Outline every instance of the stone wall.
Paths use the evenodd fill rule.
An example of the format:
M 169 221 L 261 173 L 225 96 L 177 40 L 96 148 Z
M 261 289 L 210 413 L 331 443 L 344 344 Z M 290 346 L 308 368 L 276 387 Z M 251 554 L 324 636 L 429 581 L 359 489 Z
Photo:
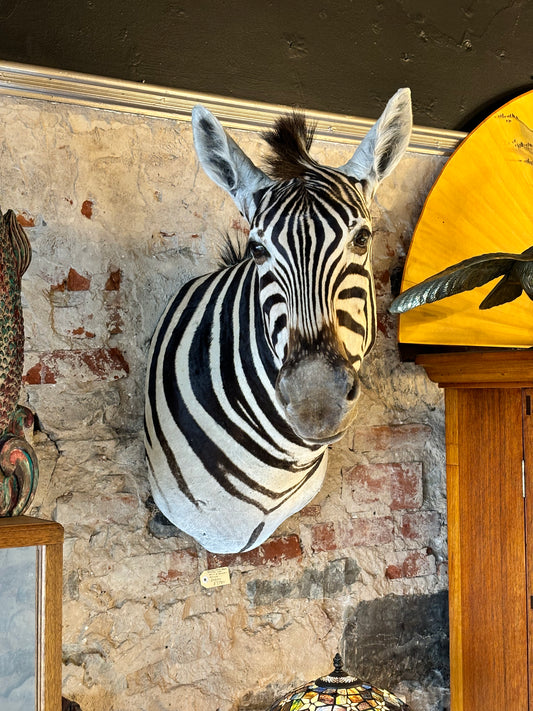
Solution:
M 306 509 L 289 519 L 270 541 L 248 554 L 230 557 L 210 555 L 164 520 L 150 501 L 142 444 L 143 384 L 149 338 L 170 295 L 186 280 L 213 268 L 222 233 L 240 234 L 246 229 L 233 205 L 196 165 L 189 124 L 45 102 L 0 98 L 1 208 L 14 208 L 33 245 L 33 261 L 22 282 L 27 337 L 22 399 L 37 415 L 35 442 L 42 474 L 32 514 L 59 521 L 65 528 L 64 605 L 64 695 L 79 702 L 84 711 L 247 711 L 263 709 L 288 688 L 328 672 L 337 649 L 346 657 L 347 667 L 404 695 L 415 711 L 447 709 L 445 491 L 442 396 L 419 368 L 400 362 L 396 344 L 396 320 L 388 314 L 391 274 L 401 266 L 422 202 L 445 159 L 411 152 L 378 192 L 375 204 L 375 267 L 380 315 L 378 344 L 364 366 L 358 421 L 348 435 L 331 449 L 329 473 L 322 491 Z M 339 166 L 352 152 L 349 146 L 317 142 L 313 153 L 324 162 Z M 202 570 L 228 565 L 232 584 L 208 590 L 199 585 Z M 259 135 L 236 131 L 236 138 L 253 158 L 260 160 Z

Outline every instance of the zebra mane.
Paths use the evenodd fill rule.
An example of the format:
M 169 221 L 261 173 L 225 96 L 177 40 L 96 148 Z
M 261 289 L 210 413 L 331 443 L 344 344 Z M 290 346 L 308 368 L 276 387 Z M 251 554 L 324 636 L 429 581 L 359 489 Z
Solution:
M 308 169 L 318 165 L 309 154 L 316 126 L 307 124 L 304 115 L 294 112 L 278 118 L 272 130 L 262 133 L 263 139 L 267 142 L 273 152 L 265 158 L 267 172 L 271 178 L 285 180 L 296 178 L 302 178 Z
M 223 241 L 219 251 L 217 262 L 217 269 L 222 270 L 229 266 L 233 266 L 248 259 L 251 256 L 247 240 L 244 244 L 239 235 L 234 241 L 228 231 L 223 234 Z

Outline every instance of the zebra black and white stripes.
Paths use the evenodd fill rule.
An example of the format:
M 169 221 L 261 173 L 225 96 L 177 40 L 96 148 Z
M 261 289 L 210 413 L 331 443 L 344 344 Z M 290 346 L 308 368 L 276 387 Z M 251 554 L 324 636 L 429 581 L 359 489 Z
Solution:
M 261 533 L 265 517 L 274 511 L 291 509 L 294 492 L 319 473 L 321 482 L 323 473 L 320 469 L 323 453 L 319 447 L 305 447 L 287 425 L 274 394 L 277 371 L 270 349 L 265 340 L 256 336 L 256 322 L 261 319 L 258 297 L 258 281 L 253 262 L 249 261 L 196 281 L 182 290 L 163 319 L 155 336 L 146 402 L 155 404 L 147 412 L 147 450 L 149 463 L 161 448 L 165 449 L 166 468 L 150 471 L 153 496 L 166 515 L 171 514 L 175 503 L 187 510 L 189 516 L 199 516 L 198 525 L 207 528 L 207 519 L 226 510 L 214 540 L 205 535 L 198 540 L 210 550 L 216 549 L 218 537 L 234 535 L 239 526 L 239 515 L 250 516 L 249 507 L 254 511 L 254 524 L 246 539 L 238 541 L 241 549 L 254 545 L 253 536 Z M 209 488 L 217 487 L 217 500 L 210 505 L 204 498 Z M 249 318 L 244 318 L 242 311 L 251 304 L 253 310 Z M 211 388 L 211 378 L 216 379 L 220 387 Z M 189 470 L 184 467 L 185 460 L 194 464 Z M 158 391 L 158 384 L 162 384 L 163 398 Z M 174 500 L 176 484 L 180 490 Z
M 152 492 L 159 509 L 171 520 L 212 552 L 235 552 L 251 549 L 269 537 L 282 521 L 308 503 L 320 489 L 326 469 L 327 445 L 340 437 L 353 420 L 359 388 L 357 370 L 375 335 L 375 302 L 371 266 L 371 226 L 369 203 L 379 181 L 396 165 L 408 143 L 411 123 L 409 91 L 400 89 L 350 161 L 339 170 L 319 165 L 309 155 L 310 136 L 300 118 L 285 117 L 267 138 L 274 151 L 270 176 L 257 168 L 206 110 L 199 106 L 192 115 L 196 149 L 205 171 L 230 193 L 250 223 L 249 258 L 186 284 L 165 310 L 152 340 L 146 390 L 146 444 Z
M 264 274 L 261 269 L 262 260 L 257 258 L 260 275 L 260 290 L 267 335 L 271 335 L 270 345 L 281 365 L 287 356 L 289 332 L 315 345 L 323 328 L 339 327 L 340 340 L 345 344 L 348 357 L 352 364 L 359 363 L 372 344 L 375 334 L 375 308 L 373 282 L 371 269 L 370 214 L 359 190 L 342 173 L 317 166 L 307 172 L 305 183 L 288 181 L 270 194 L 268 210 L 261 203 L 250 233 L 251 244 L 262 245 L 260 239 L 269 232 L 271 222 L 276 221 L 276 227 L 270 233 L 271 259 Z M 346 228 L 365 243 L 360 246 L 352 244 L 353 253 L 347 263 L 345 248 Z M 284 214 L 290 216 L 285 221 L 277 216 Z

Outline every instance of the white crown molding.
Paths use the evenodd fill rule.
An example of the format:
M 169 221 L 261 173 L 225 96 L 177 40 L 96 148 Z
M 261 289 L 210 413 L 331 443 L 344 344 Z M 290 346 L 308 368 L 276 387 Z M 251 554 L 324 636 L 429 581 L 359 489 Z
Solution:
M 270 127 L 280 113 L 291 111 L 293 107 L 243 100 L 202 93 L 198 93 L 116 79 L 8 62 L 0 62 L 0 95 L 64 103 L 162 118 L 170 118 L 189 121 L 192 107 L 198 103 L 202 103 L 219 118 L 226 127 L 238 129 L 258 131 Z M 375 121 L 361 118 L 310 110 L 304 110 L 308 119 L 316 124 L 315 137 L 328 141 L 357 144 Z M 441 155 L 450 155 L 466 134 L 460 132 L 414 126 L 409 149 L 414 152 Z

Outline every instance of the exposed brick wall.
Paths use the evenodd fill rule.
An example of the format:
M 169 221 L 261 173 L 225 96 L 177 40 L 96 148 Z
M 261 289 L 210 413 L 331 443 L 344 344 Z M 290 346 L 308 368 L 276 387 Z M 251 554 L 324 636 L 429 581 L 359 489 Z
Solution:
M 301 559 L 302 555 L 302 549 L 300 540 L 297 535 L 290 535 L 288 536 L 271 538 L 263 544 L 252 550 L 245 553 L 232 555 L 208 554 L 207 558 L 208 568 L 214 568 L 228 566 L 232 566 L 237 567 L 241 566 L 254 567 L 265 565 L 279 565 L 287 560 Z
M 110 348 L 98 348 L 83 350 L 58 350 L 41 354 L 37 363 L 31 366 L 23 376 L 23 383 L 27 385 L 50 384 L 56 384 L 62 379 L 67 381 L 73 378 L 80 381 L 95 380 L 114 380 L 129 375 L 129 366 L 120 350 L 116 348 Z
M 32 514 L 59 520 L 65 528 L 64 607 L 64 694 L 85 710 L 182 708 L 186 696 L 186 711 L 243 711 L 266 707 L 287 688 L 330 671 L 332 657 L 343 644 L 348 660 L 356 660 L 355 650 L 345 648 L 352 612 L 365 602 L 437 595 L 446 588 L 446 567 L 442 395 L 414 365 L 401 364 L 396 347 L 396 320 L 386 313 L 390 298 L 389 275 L 402 263 L 422 201 L 443 160 L 410 154 L 380 188 L 374 212 L 375 238 L 374 254 L 379 312 L 378 341 L 361 374 L 362 392 L 356 423 L 342 440 L 331 447 L 329 469 L 321 492 L 307 507 L 287 520 L 271 539 L 255 550 L 236 556 L 212 556 L 164 519 L 151 505 L 142 440 L 144 381 L 150 335 L 171 294 L 187 280 L 213 268 L 223 231 L 245 236 L 248 228 L 228 199 L 199 171 L 193 155 L 190 124 L 0 97 L 3 166 L 2 209 L 15 209 L 32 242 L 33 260 L 23 280 L 26 349 L 21 400 L 36 413 L 35 444 L 42 472 Z M 404 691 L 416 711 L 442 711 L 447 689 L 423 678 L 403 686 L 400 667 L 390 681 Z M 348 159 L 351 147 L 316 142 L 316 158 L 338 166 Z M 231 584 L 208 590 L 199 583 L 203 570 L 229 566 Z M 259 161 L 258 135 L 243 133 L 237 136 L 243 148 Z

